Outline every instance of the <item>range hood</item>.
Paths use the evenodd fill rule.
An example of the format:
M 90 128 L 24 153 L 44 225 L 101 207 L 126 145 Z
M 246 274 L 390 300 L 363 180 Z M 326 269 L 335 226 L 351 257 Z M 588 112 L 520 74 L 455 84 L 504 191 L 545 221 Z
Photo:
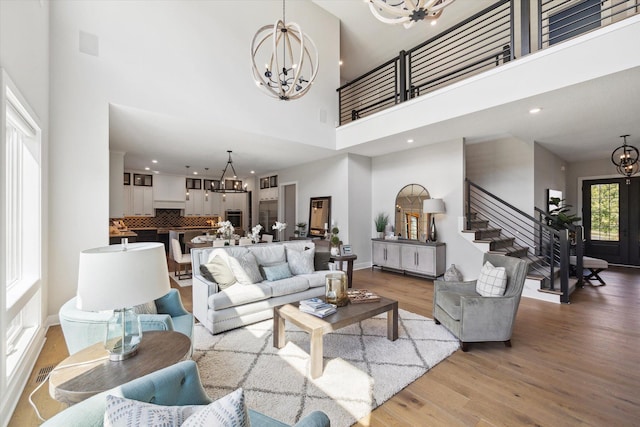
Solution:
M 186 203 L 185 201 L 167 200 L 154 200 L 153 204 L 153 208 L 156 209 L 179 209 L 184 210 L 186 207 Z

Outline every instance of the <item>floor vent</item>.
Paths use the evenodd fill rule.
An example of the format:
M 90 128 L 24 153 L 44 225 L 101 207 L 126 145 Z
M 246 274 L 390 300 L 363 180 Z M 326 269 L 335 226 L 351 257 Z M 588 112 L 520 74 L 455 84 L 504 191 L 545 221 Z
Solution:
M 56 365 L 51 365 L 40 369 L 37 376 L 35 380 L 36 384 L 43 382 L 47 377 Z

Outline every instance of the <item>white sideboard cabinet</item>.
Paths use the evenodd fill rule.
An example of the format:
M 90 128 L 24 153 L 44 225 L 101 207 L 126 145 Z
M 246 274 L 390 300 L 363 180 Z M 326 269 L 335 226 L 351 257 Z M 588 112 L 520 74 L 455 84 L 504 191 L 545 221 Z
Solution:
M 407 274 L 414 274 L 434 278 L 443 275 L 446 269 L 446 245 L 443 243 L 426 243 L 410 240 L 396 240 L 372 239 L 372 267 L 378 267 L 401 271 Z

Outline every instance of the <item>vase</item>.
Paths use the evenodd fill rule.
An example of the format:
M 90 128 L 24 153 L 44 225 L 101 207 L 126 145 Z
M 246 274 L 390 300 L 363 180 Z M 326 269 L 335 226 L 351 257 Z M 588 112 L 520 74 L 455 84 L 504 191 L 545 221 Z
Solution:
M 334 304 L 339 307 L 347 305 L 349 301 L 347 293 L 347 282 L 345 273 L 341 271 L 337 271 L 326 275 L 326 279 L 325 298 L 327 303 Z
M 339 249 L 340 248 L 336 246 L 332 246 L 330 249 L 330 252 L 332 256 L 339 256 L 340 252 Z

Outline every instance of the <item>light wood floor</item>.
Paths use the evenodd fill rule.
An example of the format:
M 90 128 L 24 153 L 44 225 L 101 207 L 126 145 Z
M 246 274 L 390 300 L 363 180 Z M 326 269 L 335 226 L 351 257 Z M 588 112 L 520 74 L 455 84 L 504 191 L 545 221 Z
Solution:
M 471 344 L 469 352 L 465 353 L 459 350 L 359 422 L 359 426 L 513 426 L 521 425 L 560 426 L 586 425 L 597 426 L 640 426 L 640 269 L 614 267 L 601 274 L 608 286 L 579 288 L 572 296 L 572 305 L 558 305 L 522 298 L 512 339 L 513 348 L 506 348 L 500 343 Z M 433 287 L 431 281 L 365 269 L 354 272 L 354 287 L 369 288 L 381 294 L 398 300 L 402 309 L 431 317 Z M 27 401 L 28 394 L 35 386 L 35 377 L 41 368 L 55 364 L 68 355 L 59 327 L 51 327 L 47 334 L 47 341 L 9 426 L 36 426 L 40 423 Z M 49 398 L 46 384 L 33 398 L 44 417 L 49 417 L 63 409 L 63 405 Z M 191 288 L 180 288 L 185 306 L 191 303 Z

